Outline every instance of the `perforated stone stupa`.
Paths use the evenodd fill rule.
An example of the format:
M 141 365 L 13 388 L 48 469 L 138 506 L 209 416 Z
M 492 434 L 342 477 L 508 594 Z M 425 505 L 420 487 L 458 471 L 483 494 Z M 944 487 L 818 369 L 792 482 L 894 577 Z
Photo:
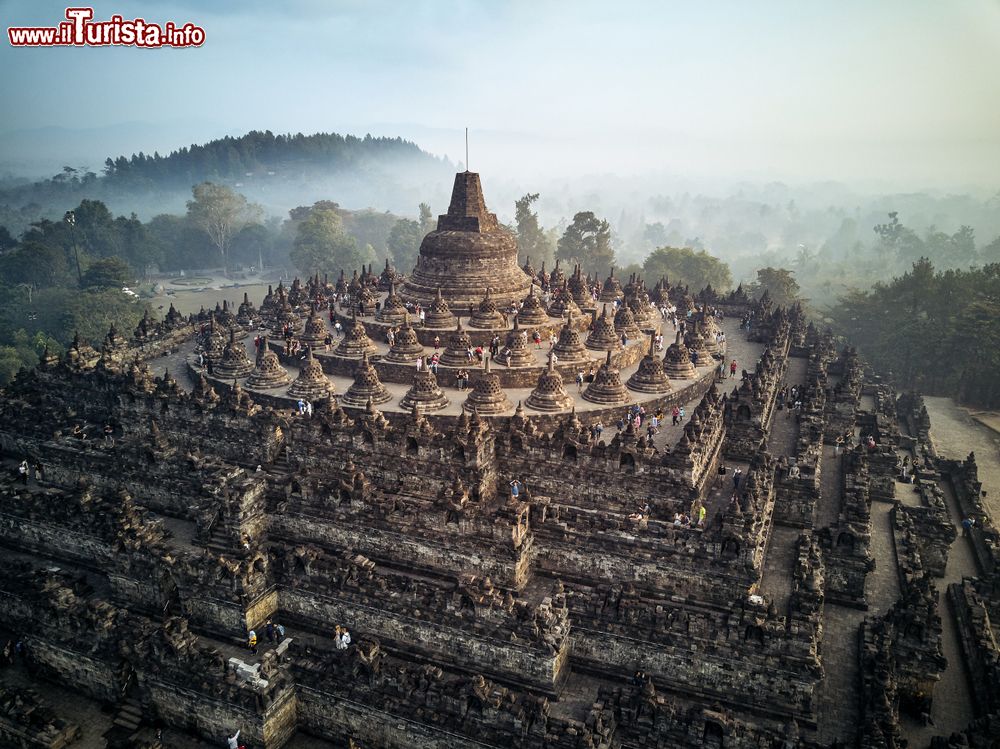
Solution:
M 254 369 L 254 364 L 250 360 L 244 344 L 236 339 L 235 332 L 231 330 L 229 343 L 225 347 L 221 361 L 215 366 L 215 373 L 220 377 L 227 379 L 248 377 Z
M 536 410 L 550 412 L 565 410 L 573 407 L 574 402 L 572 397 L 565 390 L 561 376 L 555 368 L 553 360 L 550 355 L 547 369 L 540 375 L 536 387 L 528 397 L 526 402 L 529 408 Z
M 585 344 L 586 348 L 599 351 L 617 351 L 622 349 L 620 338 L 615 328 L 614 321 L 608 312 L 606 303 L 603 307 L 601 315 L 596 317 L 593 324 L 593 328 L 587 338 Z
M 399 403 L 402 408 L 409 411 L 417 406 L 422 413 L 440 410 L 448 406 L 449 401 L 438 385 L 435 375 L 429 370 L 424 370 L 415 372 L 412 385 Z
M 407 320 L 396 334 L 393 344 L 385 357 L 386 361 L 405 364 L 414 362 L 423 355 L 424 350 L 418 339 L 416 333 Z
M 354 316 L 351 323 L 345 327 L 345 335 L 335 350 L 335 354 L 342 357 L 360 359 L 363 354 L 372 354 L 377 351 L 377 347 L 368 335 L 364 325 Z
M 496 298 L 493 296 L 491 287 L 487 287 L 483 298 L 473 312 L 467 324 L 473 328 L 488 329 L 492 329 L 505 327 L 504 319 L 498 308 Z
M 311 304 L 311 310 L 303 331 L 299 337 L 302 343 L 312 347 L 316 347 L 322 344 L 328 333 L 324 320 L 317 311 L 315 303 Z
M 655 334 L 649 334 L 649 351 L 640 362 L 636 371 L 629 379 L 626 384 L 629 389 L 642 393 L 661 394 L 671 391 L 671 384 L 664 372 L 662 359 L 656 354 L 654 342 Z
M 591 382 L 581 396 L 586 400 L 605 405 L 615 405 L 628 403 L 634 399 L 621 381 L 618 368 L 613 365 L 610 350 L 604 363 L 599 368 L 592 383 Z
M 434 329 L 448 329 L 456 324 L 456 318 L 442 295 L 440 286 L 433 300 L 425 312 L 424 327 Z
M 298 376 L 287 391 L 289 396 L 297 398 L 303 398 L 310 401 L 318 401 L 331 396 L 334 391 L 334 385 L 325 375 L 319 362 L 313 357 L 311 348 L 309 349 L 305 360 L 300 367 Z
M 371 364 L 366 352 L 355 370 L 354 382 L 340 400 L 343 405 L 358 408 L 364 408 L 367 403 L 381 404 L 390 400 L 392 396 L 380 379 L 375 369 Z
M 451 334 L 446 348 L 440 358 L 440 363 L 445 366 L 454 367 L 463 367 L 469 365 L 468 351 L 472 346 L 472 342 L 468 333 L 462 326 L 461 320 L 458 320 L 457 330 Z
M 560 331 L 558 340 L 552 349 L 561 363 L 570 364 L 578 364 L 589 363 L 591 357 L 581 340 L 579 333 L 573 325 L 573 317 L 571 314 Z
M 509 351 L 510 357 L 510 367 L 527 367 L 534 364 L 534 357 L 531 350 L 528 345 L 528 341 L 526 331 L 520 328 L 517 318 L 515 318 L 513 329 L 509 332 L 506 338 L 506 344 L 502 352 L 502 356 L 506 361 L 506 356 Z
M 395 283 L 389 283 L 389 292 L 382 304 L 381 308 L 377 314 L 377 319 L 382 322 L 390 324 L 400 324 L 407 318 L 407 311 L 402 301 L 396 292 Z
M 523 302 L 522 306 L 516 317 L 524 327 L 545 325 L 549 323 L 549 317 L 541 301 L 535 292 L 535 287 L 533 284 Z
M 473 388 L 463 405 L 464 409 L 470 413 L 475 412 L 486 415 L 502 414 L 510 409 L 512 405 L 500 383 L 499 377 L 490 371 L 490 359 L 487 355 L 484 364 L 484 369 L 475 380 Z
M 423 239 L 416 266 L 400 291 L 403 299 L 429 306 L 440 287 L 443 298 L 452 309 L 464 309 L 479 303 L 484 287 L 492 287 L 494 298 L 499 305 L 506 306 L 525 297 L 531 280 L 518 265 L 516 237 L 500 226 L 495 214 L 487 210 L 478 174 L 466 171 L 456 175 L 448 213 L 439 216 L 437 228 Z
M 248 387 L 255 389 L 270 389 L 289 385 L 291 381 L 289 374 L 281 365 L 277 354 L 267 347 L 266 338 L 261 343 L 262 353 L 259 357 L 256 368 L 250 375 L 246 383 Z
M 690 359 L 690 354 L 682 339 L 682 335 L 678 332 L 675 342 L 668 347 L 663 360 L 663 368 L 666 375 L 672 379 L 693 379 L 698 375 Z

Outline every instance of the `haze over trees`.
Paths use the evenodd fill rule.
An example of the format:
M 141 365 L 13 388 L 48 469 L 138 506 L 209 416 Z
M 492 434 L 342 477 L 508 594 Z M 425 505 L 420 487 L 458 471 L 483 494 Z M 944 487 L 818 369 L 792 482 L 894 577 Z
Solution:
M 108 319 L 129 331 L 144 309 L 120 290 L 153 274 L 221 268 L 236 271 L 252 266 L 334 275 L 389 258 L 404 274 L 414 266 L 423 237 L 436 226 L 431 204 L 439 207 L 453 175 L 452 166 L 399 139 L 355 138 L 328 134 L 279 136 L 266 132 L 215 141 L 169 154 L 111 158 L 101 176 L 81 167 L 67 167 L 52 179 L 31 183 L 8 179 L 0 185 L 0 294 L 0 379 L 18 361 L 30 365 L 44 345 L 66 344 L 77 328 L 98 340 Z M 996 402 L 990 374 L 997 370 L 953 352 L 942 375 L 932 379 L 914 363 L 921 359 L 902 342 L 923 339 L 921 330 L 974 330 L 980 341 L 993 342 L 992 266 L 1000 262 L 1000 195 L 913 193 L 893 195 L 862 194 L 832 183 L 799 186 L 743 184 L 718 194 L 638 180 L 620 184 L 613 178 L 558 186 L 542 181 L 529 192 L 517 185 L 486 185 L 487 201 L 517 235 L 521 258 L 551 268 L 556 258 L 603 279 L 614 264 L 618 275 L 641 273 L 651 285 L 662 276 L 697 291 L 708 286 L 722 293 L 739 283 L 758 296 L 766 291 L 778 304 L 807 299 L 810 312 L 858 340 L 873 363 L 934 391 L 959 393 L 978 402 Z M 896 305 L 894 293 L 916 285 L 942 305 L 897 320 L 878 311 L 878 304 Z M 351 211 L 332 199 L 358 201 L 375 207 Z M 419 180 L 406 186 L 396 178 L 410 169 Z M 87 318 L 88 304 L 101 313 Z M 321 181 L 333 173 L 340 182 Z

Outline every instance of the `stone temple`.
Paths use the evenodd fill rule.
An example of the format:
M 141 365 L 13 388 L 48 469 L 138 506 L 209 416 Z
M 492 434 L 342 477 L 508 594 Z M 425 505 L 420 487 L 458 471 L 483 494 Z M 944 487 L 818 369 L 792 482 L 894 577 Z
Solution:
M 439 216 L 436 230 L 429 233 L 422 242 L 417 263 L 400 292 L 402 298 L 429 307 L 439 290 L 452 311 L 460 311 L 479 304 L 487 287 L 498 305 L 507 306 L 510 302 L 523 300 L 531 285 L 531 278 L 519 267 L 516 238 L 499 224 L 495 214 L 487 211 L 478 173 L 464 172 L 456 175 L 448 212 Z
M 518 363 L 476 358 L 475 349 L 515 331 L 458 327 L 470 311 L 459 302 L 438 329 L 409 324 L 390 357 L 392 322 L 371 311 L 356 317 L 356 298 L 383 300 L 394 284 L 363 270 L 339 290 L 315 278 L 273 291 L 270 304 L 241 304 L 239 326 L 261 332 L 290 325 L 314 341 L 331 313 L 347 323 L 347 344 L 295 352 L 290 340 L 255 343 L 213 312 L 144 319 L 130 339 L 112 331 L 97 348 L 78 336 L 61 358 L 46 353 L 37 369 L 22 372 L 0 397 L 0 441 L 6 470 L 0 480 L 0 747 L 220 747 L 239 729 L 239 743 L 259 748 L 525 749 L 995 747 L 1000 731 L 1000 535 L 987 509 L 974 455 L 945 458 L 919 394 L 898 394 L 850 349 L 814 327 L 798 308 L 658 283 L 658 301 L 692 311 L 698 329 L 635 315 L 642 335 L 588 358 L 586 314 L 517 326 Z M 470 222 L 444 223 L 454 253 L 490 256 Z M 485 296 L 478 272 L 440 266 L 433 285 Z M 520 336 L 559 333 L 571 363 Z M 701 346 L 719 343 L 721 358 L 686 359 L 685 331 Z M 474 175 L 460 175 L 456 216 L 463 214 Z M 528 295 L 514 274 L 493 292 Z M 585 288 L 596 308 L 603 288 L 595 281 Z M 447 345 L 451 364 L 427 360 Z M 536 283 L 551 294 L 553 277 L 537 274 Z M 656 351 L 656 329 L 674 343 Z M 719 365 L 736 359 L 743 376 Z

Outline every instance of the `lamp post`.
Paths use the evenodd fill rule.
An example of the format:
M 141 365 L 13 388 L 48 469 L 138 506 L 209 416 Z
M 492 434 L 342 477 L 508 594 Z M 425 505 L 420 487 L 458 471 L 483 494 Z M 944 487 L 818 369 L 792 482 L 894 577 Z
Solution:
M 70 226 L 70 231 L 73 244 L 75 262 L 78 274 L 78 284 L 82 284 L 82 272 L 79 257 L 79 252 L 76 231 L 75 229 L 76 225 L 75 213 L 72 211 L 68 211 L 64 217 L 65 222 Z

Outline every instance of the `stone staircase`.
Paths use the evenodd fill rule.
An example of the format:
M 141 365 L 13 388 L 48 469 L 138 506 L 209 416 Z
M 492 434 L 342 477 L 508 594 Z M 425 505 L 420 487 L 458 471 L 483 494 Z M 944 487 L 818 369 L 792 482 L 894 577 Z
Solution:
M 161 749 L 162 745 L 152 730 L 144 730 L 142 726 L 144 719 L 142 706 L 135 697 L 126 697 L 118 704 L 116 713 L 112 723 L 112 727 L 105 733 L 106 745 L 108 749 L 122 749 L 141 746 L 145 749 Z
M 224 554 L 228 556 L 232 554 L 230 538 L 221 522 L 216 524 L 206 545 L 207 548 L 217 554 Z

